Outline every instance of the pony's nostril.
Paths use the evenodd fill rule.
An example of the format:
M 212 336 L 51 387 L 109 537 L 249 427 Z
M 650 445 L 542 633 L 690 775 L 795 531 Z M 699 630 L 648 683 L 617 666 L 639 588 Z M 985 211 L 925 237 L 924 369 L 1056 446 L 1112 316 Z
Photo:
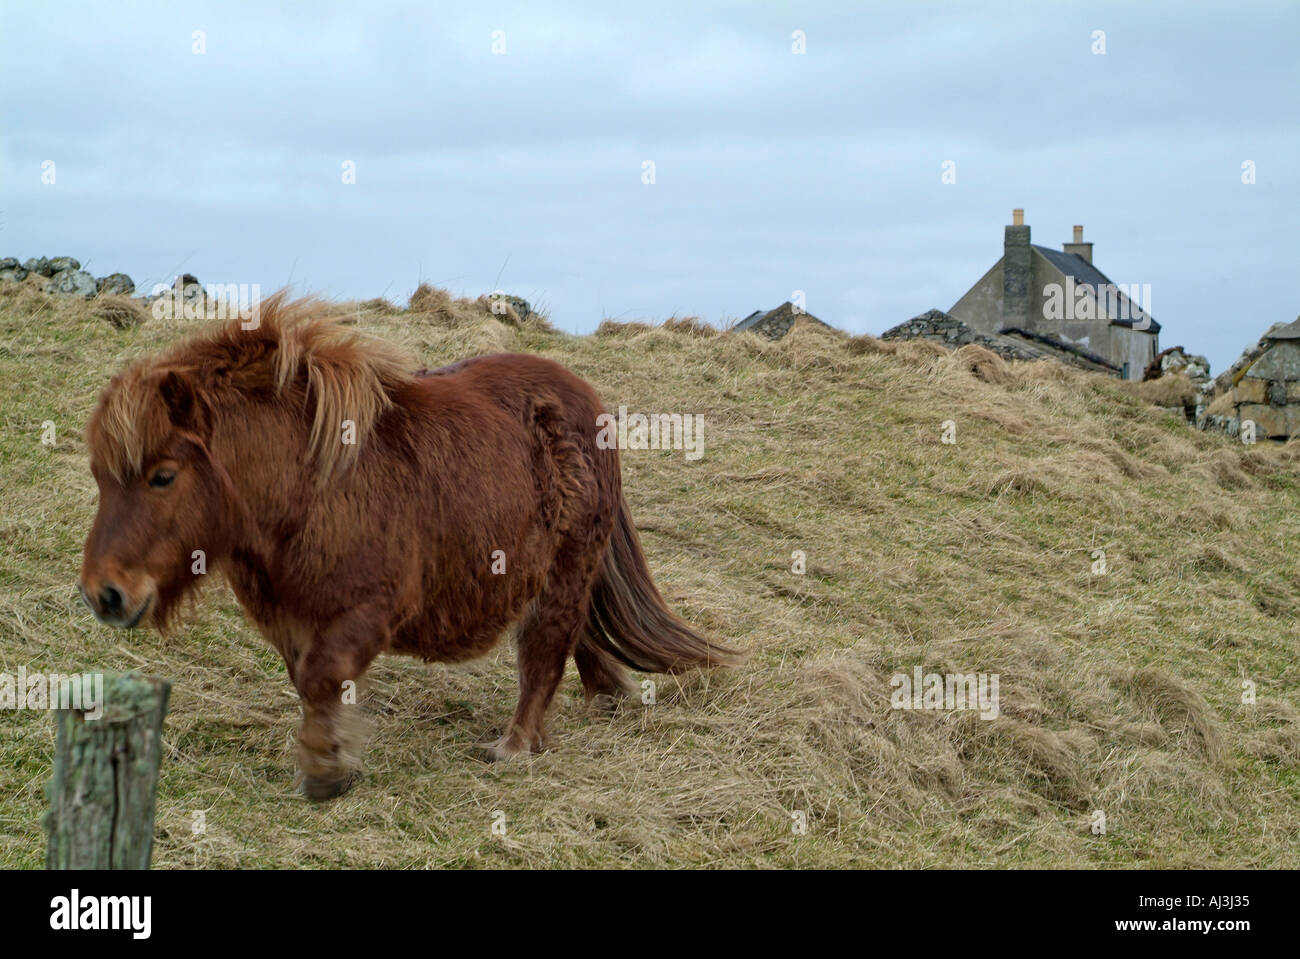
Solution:
M 106 616 L 114 616 L 122 613 L 123 603 L 123 596 L 117 588 L 111 585 L 104 585 L 100 591 L 99 600 L 102 614 Z

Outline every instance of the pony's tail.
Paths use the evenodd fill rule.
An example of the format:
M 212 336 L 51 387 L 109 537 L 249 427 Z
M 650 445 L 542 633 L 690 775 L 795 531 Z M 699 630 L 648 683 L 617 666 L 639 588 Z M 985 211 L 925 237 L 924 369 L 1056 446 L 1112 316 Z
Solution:
M 580 641 L 599 657 L 603 653 L 634 669 L 644 672 L 675 672 L 693 667 L 734 665 L 742 660 L 742 655 L 707 639 L 677 616 L 668 606 L 653 582 L 626 500 L 620 496 L 620 505 L 611 540 L 591 594 L 588 629 L 584 630 Z

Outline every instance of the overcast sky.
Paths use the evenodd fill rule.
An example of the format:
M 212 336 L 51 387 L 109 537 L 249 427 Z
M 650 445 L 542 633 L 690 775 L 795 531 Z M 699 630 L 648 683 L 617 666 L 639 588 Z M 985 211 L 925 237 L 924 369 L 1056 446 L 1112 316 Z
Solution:
M 421 279 L 470 295 L 501 287 L 548 308 L 557 327 L 587 333 L 603 318 L 660 320 L 677 312 L 720 324 L 805 292 L 808 311 L 849 332 L 880 332 L 931 307 L 947 309 L 997 260 L 1012 207 L 1024 207 L 1035 243 L 1058 247 L 1081 222 L 1099 268 L 1117 283 L 1148 283 L 1162 342 L 1208 355 L 1218 373 L 1272 323 L 1296 319 L 1300 222 L 1300 3 L 1271 3 L 751 3 L 285 4 L 47 4 L 0 0 L 0 256 L 73 255 L 95 274 L 126 271 L 141 288 L 187 270 L 206 282 L 251 283 L 347 298 L 385 295 L 402 302 Z M 54 161 L 55 183 L 41 182 L 45 161 Z M 1242 183 L 1244 162 L 1254 163 L 1256 183 Z M 945 162 L 954 163 L 956 183 L 942 183 Z M 807 52 L 792 52 L 801 30 Z

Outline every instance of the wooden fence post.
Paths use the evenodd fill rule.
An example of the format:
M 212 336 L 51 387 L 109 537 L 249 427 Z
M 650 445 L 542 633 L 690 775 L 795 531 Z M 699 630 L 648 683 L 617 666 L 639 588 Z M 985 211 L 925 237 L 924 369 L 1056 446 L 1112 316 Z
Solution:
M 161 753 L 161 725 L 168 706 L 171 682 L 132 673 L 118 676 L 88 674 L 71 678 L 72 702 L 83 708 L 61 708 L 55 713 L 56 740 L 53 776 L 46 789 L 51 805 L 44 819 L 48 834 L 47 869 L 149 869 L 154 828 L 155 799 Z M 96 697 L 96 680 L 102 681 L 102 696 Z M 97 697 L 102 714 L 95 718 Z

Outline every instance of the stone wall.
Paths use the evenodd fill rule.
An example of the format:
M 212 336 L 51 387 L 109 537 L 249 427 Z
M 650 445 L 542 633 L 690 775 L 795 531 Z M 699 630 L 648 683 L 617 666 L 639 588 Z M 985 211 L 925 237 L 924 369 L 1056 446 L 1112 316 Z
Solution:
M 932 309 L 882 333 L 881 340 L 927 339 L 937 342 L 951 349 L 967 344 L 974 343 L 984 347 L 1007 359 L 1035 360 L 1043 357 L 1041 353 L 1001 337 L 979 332 L 941 310 Z
M 1202 386 L 1202 392 L 1207 402 L 1198 416 L 1197 425 L 1200 429 L 1219 430 L 1235 436 L 1239 434 L 1242 421 L 1249 420 L 1255 422 L 1256 437 L 1282 439 L 1300 435 L 1300 341 L 1293 339 L 1273 339 L 1274 335 L 1288 324 L 1277 323 L 1256 344 L 1247 348 L 1235 363 L 1217 377 Z
M 752 332 L 771 340 L 779 339 L 785 336 L 797 321 L 806 320 L 826 326 L 824 322 L 805 311 L 797 310 L 789 301 L 765 313 L 757 312 L 746 318 L 733 329 L 737 332 Z
M 73 257 L 59 256 L 55 257 L 34 257 L 20 263 L 15 257 L 0 258 L 0 281 L 22 282 L 32 275 L 46 277 L 49 281 L 43 287 L 45 293 L 80 296 L 88 299 L 100 294 L 130 295 L 136 290 L 130 277 L 120 272 L 97 278 L 81 268 L 80 262 Z
M 1276 340 L 1246 370 L 1233 388 L 1238 422 L 1243 423 L 1249 420 L 1255 423 L 1258 437 L 1287 438 L 1300 434 L 1300 340 Z

